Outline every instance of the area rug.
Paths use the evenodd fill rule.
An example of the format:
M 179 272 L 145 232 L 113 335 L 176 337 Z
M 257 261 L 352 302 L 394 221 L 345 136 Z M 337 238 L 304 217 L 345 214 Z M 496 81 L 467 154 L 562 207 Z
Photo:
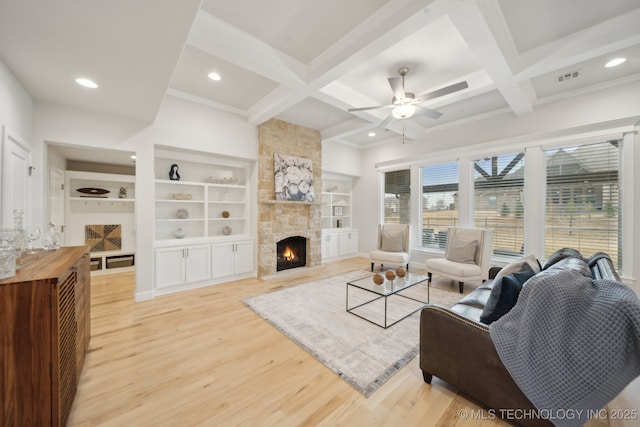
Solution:
M 373 275 L 365 270 L 346 273 L 245 299 L 245 304 L 364 395 L 368 397 L 418 354 L 419 346 L 419 311 L 387 329 L 372 324 L 346 311 L 346 282 Z M 430 303 L 448 306 L 455 304 L 462 296 L 458 293 L 438 289 L 432 286 L 430 292 Z M 421 304 L 400 298 L 389 299 L 389 318 L 410 312 L 411 304 L 417 309 Z M 359 312 L 366 317 L 384 316 L 384 298 L 375 303 L 362 307 Z M 371 298 L 372 294 L 349 289 L 349 307 Z M 416 285 L 407 291 L 422 299 L 426 298 L 426 281 L 423 285 Z

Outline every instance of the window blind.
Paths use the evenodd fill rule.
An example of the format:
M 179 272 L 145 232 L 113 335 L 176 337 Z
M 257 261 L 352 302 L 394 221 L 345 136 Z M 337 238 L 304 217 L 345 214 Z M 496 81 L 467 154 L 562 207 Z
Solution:
M 410 182 L 410 169 L 385 172 L 384 177 L 384 223 L 410 224 L 410 201 L 411 203 L 410 191 L 411 187 Z
M 620 205 L 620 184 L 619 180 L 621 140 L 613 140 L 592 144 L 577 145 L 545 151 L 546 165 L 545 257 L 547 257 L 559 248 L 570 247 L 578 250 L 586 257 L 596 252 L 605 252 L 611 256 L 614 263 L 619 268 L 621 264 Z
M 421 170 L 422 184 L 422 243 L 422 247 L 444 250 L 447 236 L 447 228 L 458 225 L 459 212 L 458 207 L 458 197 L 459 169 L 458 162 L 424 166 Z
M 524 152 L 495 156 L 474 161 L 474 222 L 476 227 L 494 229 L 493 254 L 509 257 L 521 257 L 524 250 Z

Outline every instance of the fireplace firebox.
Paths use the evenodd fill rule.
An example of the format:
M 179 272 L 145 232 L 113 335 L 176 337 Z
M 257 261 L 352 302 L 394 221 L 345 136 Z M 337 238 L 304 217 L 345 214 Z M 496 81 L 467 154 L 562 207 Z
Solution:
M 306 266 L 306 238 L 301 236 L 292 236 L 277 242 L 277 271 Z

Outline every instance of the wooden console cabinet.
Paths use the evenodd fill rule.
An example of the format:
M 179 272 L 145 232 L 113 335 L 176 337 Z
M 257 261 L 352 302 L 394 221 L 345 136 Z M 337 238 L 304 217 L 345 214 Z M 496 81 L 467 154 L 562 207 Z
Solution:
M 87 246 L 73 247 L 64 247 L 54 251 L 27 255 L 16 277 L 0 280 L 0 376 L 1 401 L 0 406 L 0 426 L 65 426 L 71 410 L 90 337 L 90 258 Z

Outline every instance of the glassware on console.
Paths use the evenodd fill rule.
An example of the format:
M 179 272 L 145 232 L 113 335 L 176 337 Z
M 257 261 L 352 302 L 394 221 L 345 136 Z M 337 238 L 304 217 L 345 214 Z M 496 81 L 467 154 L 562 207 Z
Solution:
M 13 246 L 17 235 L 15 230 L 5 229 L 0 229 L 0 280 L 17 275 L 16 274 L 16 252 Z
M 23 217 L 24 211 L 21 209 L 13 209 L 14 221 L 14 230 L 16 233 L 16 237 L 14 247 L 18 255 L 25 249 L 25 240 L 22 215 Z
M 33 247 L 33 242 L 38 239 L 40 238 L 41 234 L 40 228 L 38 227 L 28 227 L 25 231 L 25 235 L 27 242 L 27 254 L 32 254 L 36 253 L 36 252 Z
M 49 223 L 47 233 L 43 236 L 42 243 L 44 250 L 55 250 L 61 247 L 61 236 L 59 232 L 53 223 Z

